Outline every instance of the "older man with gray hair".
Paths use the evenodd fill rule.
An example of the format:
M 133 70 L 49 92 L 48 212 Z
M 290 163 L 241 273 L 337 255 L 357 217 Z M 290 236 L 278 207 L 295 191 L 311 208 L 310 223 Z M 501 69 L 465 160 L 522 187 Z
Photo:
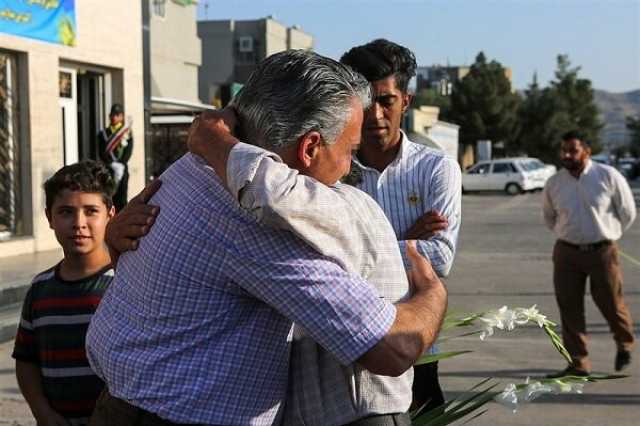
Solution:
M 88 356 L 95 371 L 108 385 L 94 413 L 93 424 L 126 426 L 142 419 L 150 424 L 268 425 L 281 422 L 288 375 L 290 342 L 293 320 L 342 365 L 357 363 L 374 374 L 400 376 L 435 339 L 446 305 L 446 291 L 426 261 L 411 247 L 413 292 L 402 303 L 390 304 L 362 277 L 346 269 L 345 263 L 321 254 L 292 233 L 265 227 L 227 192 L 228 176 L 219 177 L 198 157 L 188 153 L 162 175 L 163 186 L 151 201 L 161 209 L 154 226 L 135 251 L 122 255 L 112 287 L 96 312 L 87 337 Z M 349 170 L 351 152 L 359 144 L 363 109 L 371 102 L 368 82 L 344 65 L 310 52 L 290 51 L 271 56 L 259 65 L 237 100 L 240 134 L 279 155 L 286 164 L 326 185 L 332 185 Z M 372 277 L 388 257 L 401 266 L 401 258 L 391 228 L 379 207 L 368 213 L 393 251 L 376 251 L 376 242 L 359 231 L 342 237 L 358 240 Z M 348 217 L 356 231 L 371 225 L 362 219 L 370 202 L 353 189 L 359 215 Z

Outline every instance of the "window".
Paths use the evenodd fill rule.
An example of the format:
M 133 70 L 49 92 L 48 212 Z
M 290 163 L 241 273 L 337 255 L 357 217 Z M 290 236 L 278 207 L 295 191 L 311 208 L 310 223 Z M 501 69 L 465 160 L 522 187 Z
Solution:
M 238 40 L 238 48 L 239 52 L 253 52 L 253 38 L 250 36 L 240 36 Z
M 157 16 L 163 18 L 165 17 L 166 13 L 166 0 L 153 0 L 153 13 Z
M 72 92 L 73 86 L 73 76 L 70 72 L 59 71 L 59 97 L 64 98 L 73 98 Z
M 490 165 L 491 164 L 479 164 L 469 170 L 468 174 L 485 174 L 489 173 Z
M 493 173 L 512 173 L 516 172 L 516 170 L 513 164 L 511 163 L 497 163 L 493 165 Z
M 14 236 L 24 234 L 24 223 L 22 214 L 21 179 L 21 159 L 18 116 L 19 116 L 16 55 L 0 51 L 0 241 L 6 240 Z

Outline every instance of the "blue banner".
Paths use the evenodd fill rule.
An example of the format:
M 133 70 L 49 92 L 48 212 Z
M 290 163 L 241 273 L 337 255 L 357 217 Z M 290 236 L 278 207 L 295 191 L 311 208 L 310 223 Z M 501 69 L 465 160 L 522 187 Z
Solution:
M 75 45 L 76 37 L 75 0 L 0 0 L 0 32 L 71 46 Z

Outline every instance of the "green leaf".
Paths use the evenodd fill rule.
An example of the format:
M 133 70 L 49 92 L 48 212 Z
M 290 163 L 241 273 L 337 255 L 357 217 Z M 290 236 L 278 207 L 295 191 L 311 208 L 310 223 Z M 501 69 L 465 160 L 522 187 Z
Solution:
M 454 357 L 463 354 L 473 352 L 468 350 L 460 351 L 441 352 L 434 354 L 425 355 L 418 359 L 418 361 L 413 365 L 421 365 L 435 362 L 440 360 Z
M 421 414 L 414 418 L 412 424 L 415 426 L 436 426 L 447 425 L 477 410 L 494 398 L 494 395 L 489 393 L 497 384 L 497 383 L 488 386 L 481 390 L 492 378 L 488 378 L 475 385 L 463 395 L 436 408 L 428 412 Z M 474 418 L 484 413 L 484 411 L 475 414 Z M 473 392 L 479 390 L 478 394 Z
M 543 326 L 544 331 L 550 338 L 553 345 L 556 349 L 565 359 L 568 363 L 572 364 L 572 359 L 570 355 L 562 343 L 561 339 L 549 323 L 551 322 L 546 322 Z

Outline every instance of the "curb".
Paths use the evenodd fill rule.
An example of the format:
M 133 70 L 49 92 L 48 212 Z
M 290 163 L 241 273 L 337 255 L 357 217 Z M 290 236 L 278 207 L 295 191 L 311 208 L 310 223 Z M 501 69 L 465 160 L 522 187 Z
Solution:
M 0 289 L 0 310 L 5 307 L 13 304 L 22 303 L 25 297 L 30 285 L 30 280 L 26 280 L 25 282 L 19 282 L 11 283 L 7 285 L 3 285 Z

